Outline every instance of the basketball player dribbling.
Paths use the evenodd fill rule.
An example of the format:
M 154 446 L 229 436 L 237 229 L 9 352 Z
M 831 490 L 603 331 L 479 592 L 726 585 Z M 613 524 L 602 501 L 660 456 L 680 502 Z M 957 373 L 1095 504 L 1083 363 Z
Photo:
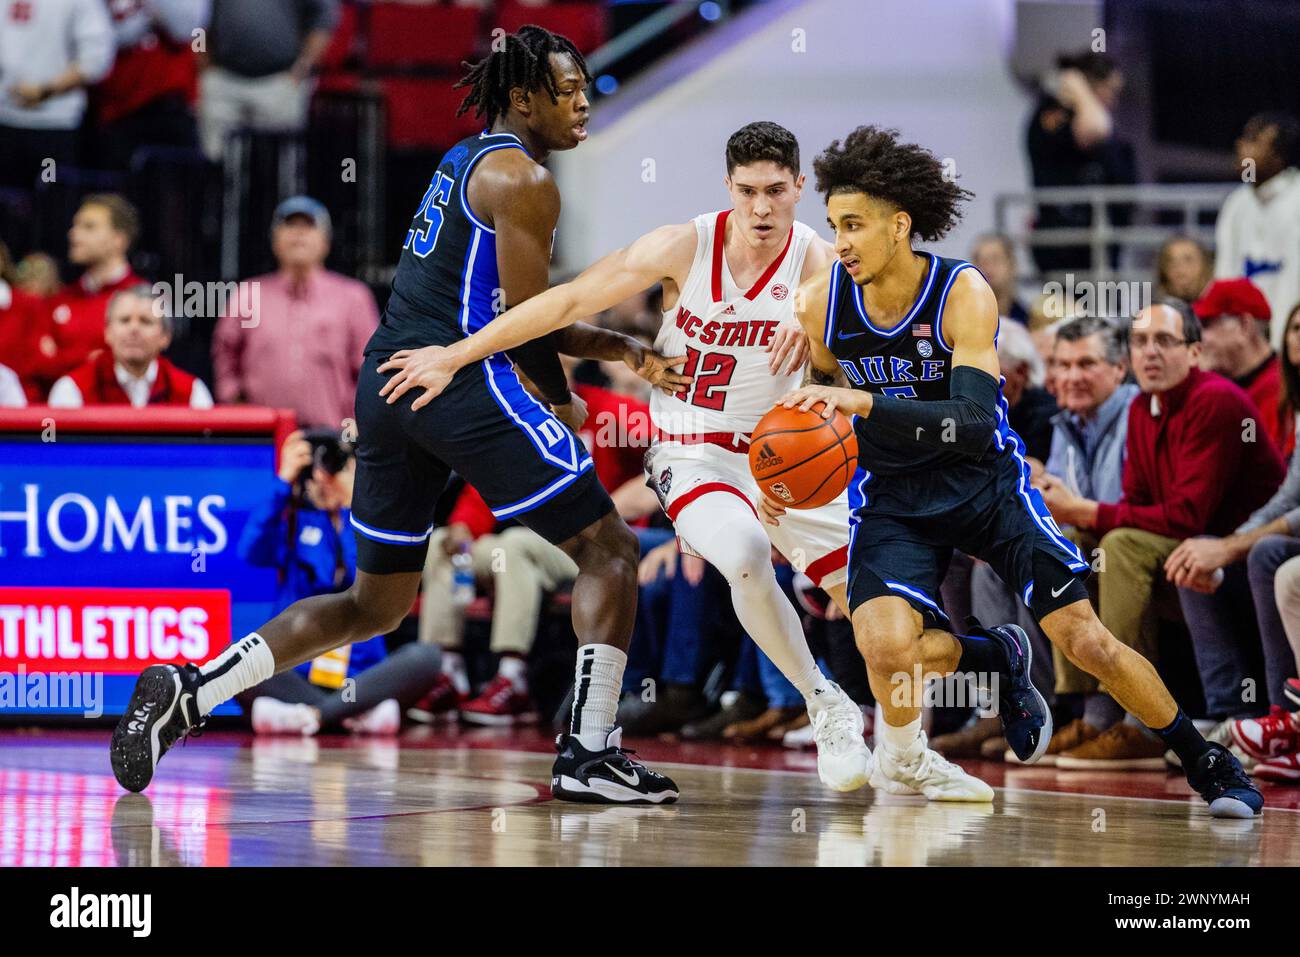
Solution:
M 385 387 L 391 401 L 413 388 L 425 390 L 416 407 L 438 395 L 456 370 L 609 307 L 662 282 L 665 314 L 654 348 L 664 356 L 685 357 L 682 374 L 693 378 L 688 392 L 652 395 L 651 416 L 657 438 L 645 457 L 648 476 L 685 547 L 715 566 L 727 578 L 738 618 L 748 634 L 805 698 L 818 748 L 818 771 L 823 782 L 835 790 L 853 790 L 867 783 L 871 768 L 860 708 L 820 671 L 809 650 L 797 612 L 778 586 L 770 555 L 773 544 L 845 609 L 847 495 L 823 507 L 793 513 L 778 527 L 763 526 L 755 509 L 759 491 L 748 466 L 748 435 L 765 412 L 796 384 L 805 344 L 790 317 L 800 282 L 827 269 L 833 258 L 831 246 L 793 216 L 803 185 L 796 137 L 775 123 L 758 122 L 738 130 L 727 142 L 725 181 L 733 207 L 680 224 L 660 227 L 598 262 L 568 284 L 555 287 L 472 336 L 449 347 L 394 355 L 392 364 L 403 370 Z M 785 363 L 781 346 L 768 362 L 783 319 L 801 340 Z
M 570 395 L 555 349 L 574 355 L 626 361 L 653 383 L 670 389 L 685 384 L 657 355 L 618 333 L 580 326 L 468 367 L 432 405 L 382 399 L 388 358 L 430 342 L 451 343 L 499 320 L 500 293 L 510 307 L 545 289 L 560 196 L 542 162 L 552 150 L 572 149 L 586 138 L 588 70 L 570 41 L 531 25 L 509 35 L 457 85 L 470 87 L 461 111 L 474 107 L 488 128 L 459 142 L 443 157 L 405 237 L 386 314 L 367 346 L 357 390 L 358 443 L 352 523 L 357 541 L 357 579 L 346 591 L 303 599 L 205 664 L 154 665 L 143 672 L 111 741 L 110 759 L 119 784 L 135 792 L 147 787 L 162 756 L 176 742 L 199 728 L 212 709 L 235 694 L 335 647 L 390 632 L 406 617 L 418 593 L 437 501 L 453 469 L 475 487 L 498 518 L 514 518 L 566 552 L 578 567 L 571 612 L 579 644 L 570 732 L 558 738 L 551 794 L 560 799 L 599 803 L 663 803 L 677 800 L 676 785 L 623 752 L 615 715 L 636 605 L 638 544 L 596 478 L 591 458 L 573 432 L 586 416 L 580 400 Z M 517 363 L 545 396 L 550 409 L 526 393 L 510 362 Z
M 1110 634 L 1091 608 L 1083 583 L 1090 567 L 1060 531 L 1031 482 L 1022 441 L 1009 427 L 996 349 L 999 318 L 995 296 L 981 275 L 967 263 L 913 249 L 913 240 L 937 241 L 956 223 L 969 192 L 956 185 L 933 155 L 918 145 L 899 143 L 895 131 L 862 126 L 827 148 L 814 163 L 817 190 L 825 195 L 838 259 L 827 272 L 809 282 L 796 312 L 809 337 L 813 367 L 822 381 L 793 391 L 783 402 L 790 408 L 836 410 L 854 417 L 861 465 L 849 486 L 851 517 L 849 600 L 854 630 L 885 720 L 877 729 L 872 785 L 932 794 L 932 770 L 915 695 L 902 707 L 888 695 L 890 676 L 911 674 L 921 660 L 945 662 L 938 672 L 1010 673 L 1012 716 L 1003 715 L 1009 745 L 1024 762 L 1038 759 L 1050 736 L 1050 717 L 1027 679 L 1028 661 L 1007 660 L 1029 644 L 1007 626 L 957 635 L 938 601 L 940 583 L 954 548 L 987 562 L 1022 599 L 1049 638 L 1074 663 L 1100 680 L 1114 697 L 1179 756 L 1190 784 L 1217 817 L 1251 818 L 1261 813 L 1264 799 L 1226 748 L 1205 741 L 1173 699 L 1150 662 Z M 781 520 L 781 505 L 765 500 L 763 510 Z

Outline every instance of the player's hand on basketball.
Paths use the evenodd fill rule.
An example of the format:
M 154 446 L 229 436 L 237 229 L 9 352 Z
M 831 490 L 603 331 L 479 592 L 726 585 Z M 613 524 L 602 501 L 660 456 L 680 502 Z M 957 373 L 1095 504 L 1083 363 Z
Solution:
M 418 349 L 403 349 L 395 353 L 377 369 L 380 373 L 395 372 L 381 390 L 380 395 L 386 397 L 389 405 L 394 404 L 410 389 L 420 387 L 423 391 L 412 404 L 412 411 L 417 411 L 441 394 L 458 370 L 447 348 L 438 346 L 429 346 Z
M 654 387 L 670 395 L 688 391 L 693 379 L 673 369 L 686 361 L 687 356 L 665 357 L 642 343 L 637 343 L 628 349 L 624 357 L 625 364 Z
M 588 411 L 586 402 L 577 394 L 571 393 L 569 402 L 552 404 L 552 410 L 558 419 L 576 434 L 580 432 L 588 416 Z
M 761 520 L 766 524 L 779 527 L 781 516 L 785 514 L 786 508 L 779 503 L 760 493 L 758 505 Z
M 826 419 L 831 419 L 837 410 L 851 415 L 858 412 L 861 399 L 867 393 L 858 393 L 850 389 L 816 385 L 806 385 L 787 394 L 779 403 L 788 409 L 796 407 L 803 412 L 812 411 L 820 403 L 823 407 L 817 411 Z
M 780 322 L 767 350 L 769 354 L 769 371 L 773 376 L 789 375 L 801 368 L 808 359 L 809 353 L 808 339 L 800 323 L 793 315 Z

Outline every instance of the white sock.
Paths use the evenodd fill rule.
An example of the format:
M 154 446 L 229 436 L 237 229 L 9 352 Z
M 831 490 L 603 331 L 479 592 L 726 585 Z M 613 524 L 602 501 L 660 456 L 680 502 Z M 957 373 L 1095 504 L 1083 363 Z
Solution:
M 588 751 L 599 751 L 605 748 L 609 733 L 613 730 L 623 674 L 627 659 L 626 654 L 614 646 L 602 644 L 586 644 L 578 648 L 575 672 L 575 696 L 571 722 L 571 732 Z
M 527 693 L 527 664 L 525 660 L 513 655 L 504 655 L 499 659 L 498 674 L 510 681 L 516 690 L 522 693 Z
M 218 656 L 198 668 L 203 678 L 196 698 L 200 715 L 207 715 L 220 704 L 232 698 L 240 692 L 253 687 L 270 678 L 275 672 L 275 659 L 265 640 L 255 632 L 232 644 Z
M 917 740 L 921 732 L 921 717 L 919 716 L 905 726 L 893 726 L 883 721 L 879 722 L 875 727 L 876 741 L 886 746 L 892 751 L 899 752 L 908 750 Z
M 467 672 L 463 654 L 458 650 L 443 649 L 441 655 L 441 672 L 448 677 L 457 691 L 462 695 L 467 695 L 470 691 Z

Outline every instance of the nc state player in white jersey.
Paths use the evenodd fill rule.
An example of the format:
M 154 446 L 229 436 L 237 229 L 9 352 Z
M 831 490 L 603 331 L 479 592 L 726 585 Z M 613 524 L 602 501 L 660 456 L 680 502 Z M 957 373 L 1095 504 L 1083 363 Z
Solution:
M 399 370 L 386 387 L 390 403 L 413 387 L 427 390 L 411 405 L 416 411 L 438 394 L 459 368 L 604 310 L 658 283 L 663 285 L 664 323 L 654 345 L 691 380 L 686 390 L 654 395 L 650 406 L 657 439 L 647 455 L 647 471 L 684 545 L 714 565 L 730 583 L 736 614 L 750 636 L 805 697 L 816 738 L 820 779 L 836 790 L 852 790 L 866 783 L 870 771 L 861 711 L 841 689 L 823 675 L 809 652 L 798 614 L 778 586 L 770 555 L 772 543 L 845 609 L 848 509 L 845 495 L 823 508 L 786 514 L 778 527 L 762 523 L 755 508 L 760 494 L 747 465 L 748 436 L 761 416 L 794 387 L 807 355 L 807 343 L 792 316 L 799 283 L 829 269 L 834 249 L 793 217 L 804 183 L 795 136 L 775 123 L 757 122 L 740 129 L 727 140 L 725 181 L 733 208 L 657 229 L 604 258 L 570 282 L 530 299 L 449 348 L 430 347 L 396 353 L 388 365 Z M 681 378 L 669 374 L 660 384 Z

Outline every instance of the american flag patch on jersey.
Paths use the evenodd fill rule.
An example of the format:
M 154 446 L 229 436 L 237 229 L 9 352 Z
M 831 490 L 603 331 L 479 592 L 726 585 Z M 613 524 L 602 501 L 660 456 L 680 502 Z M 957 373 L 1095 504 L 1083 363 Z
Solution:
M 931 325 L 927 323 L 928 324 L 914 324 L 912 327 L 912 335 L 915 337 L 927 338 L 931 336 Z

